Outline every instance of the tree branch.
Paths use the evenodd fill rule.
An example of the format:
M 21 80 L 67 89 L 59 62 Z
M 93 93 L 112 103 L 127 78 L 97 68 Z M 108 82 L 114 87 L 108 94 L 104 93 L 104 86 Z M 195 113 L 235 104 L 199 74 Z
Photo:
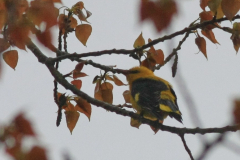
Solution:
M 44 55 L 38 48 L 35 44 L 30 41 L 29 41 L 27 45 L 27 46 L 33 53 L 38 59 L 38 61 L 46 65 L 46 66 L 49 70 L 56 81 L 68 90 L 69 90 L 76 95 L 77 95 L 88 101 L 90 103 L 98 107 L 99 107 L 103 108 L 107 110 L 123 116 L 127 116 L 138 120 L 142 122 L 141 123 L 150 125 L 157 129 L 159 129 L 163 131 L 165 131 L 176 134 L 197 134 L 218 133 L 224 133 L 229 131 L 234 132 L 240 130 L 240 124 L 238 125 L 228 126 L 220 128 L 179 128 L 168 126 L 163 125 L 157 122 L 158 121 L 153 121 L 143 118 L 139 115 L 133 112 L 117 107 L 117 105 L 112 105 L 95 99 L 91 97 L 85 93 L 79 90 L 73 85 L 68 82 L 59 71 L 55 69 L 54 65 L 55 64 L 51 62 L 52 58 L 49 58 Z
M 191 159 L 191 160 L 195 160 L 194 159 L 192 155 L 191 151 L 187 145 L 184 137 L 184 134 L 179 134 L 179 136 L 180 136 L 183 143 L 185 149 L 189 155 Z
M 53 59 L 54 62 L 66 59 L 79 58 L 94 56 L 99 56 L 109 54 L 120 54 L 129 55 L 134 54 L 134 53 L 148 48 L 161 42 L 163 42 L 166 40 L 168 40 L 185 33 L 189 33 L 194 30 L 201 28 L 210 24 L 218 23 L 224 21 L 229 20 L 226 18 L 215 19 L 213 18 L 212 20 L 203 22 L 201 23 L 191 25 L 188 27 L 176 32 L 169 35 L 164 36 L 160 38 L 154 40 L 145 45 L 141 46 L 143 47 L 132 49 L 133 50 L 117 49 L 107 50 L 92 52 L 85 53 L 79 54 L 76 53 L 70 54 L 66 52 L 58 51 L 57 50 L 58 54 L 63 55 Z M 240 15 L 236 15 L 232 20 L 233 21 L 236 19 L 240 19 Z M 170 58 L 174 55 L 173 53 Z M 181 44 L 180 45 L 181 47 Z

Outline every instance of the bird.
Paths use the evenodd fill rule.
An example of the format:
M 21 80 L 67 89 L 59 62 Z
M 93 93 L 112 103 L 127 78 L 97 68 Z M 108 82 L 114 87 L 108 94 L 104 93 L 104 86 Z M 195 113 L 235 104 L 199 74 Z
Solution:
M 143 66 L 138 66 L 130 69 L 124 73 L 126 77 L 129 84 L 130 96 L 130 101 L 133 107 L 137 112 L 137 114 L 141 115 L 145 118 L 154 121 L 159 121 L 159 123 L 163 123 L 164 119 L 168 116 L 175 119 L 181 123 L 182 123 L 182 114 L 179 109 L 177 102 L 177 97 L 170 83 L 167 81 L 157 76 L 149 69 Z

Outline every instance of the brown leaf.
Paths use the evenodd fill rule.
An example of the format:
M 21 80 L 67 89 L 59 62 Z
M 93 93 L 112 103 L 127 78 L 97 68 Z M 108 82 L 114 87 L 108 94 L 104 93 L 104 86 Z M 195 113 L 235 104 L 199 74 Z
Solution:
M 90 121 L 91 114 L 92 110 L 91 108 L 91 104 L 89 103 L 84 99 L 80 97 L 77 97 L 75 101 L 76 101 L 77 104 L 75 108 L 76 110 L 84 114 L 88 117 L 89 121 Z
M 100 87 L 101 85 L 101 81 L 100 80 L 96 80 L 96 84 L 94 92 L 94 98 L 98 100 L 103 101 L 102 94 Z
M 71 82 L 76 88 L 80 90 L 80 89 L 82 85 L 82 81 L 80 80 L 75 80 L 71 81 Z
M 119 86 L 125 85 L 127 84 L 125 84 L 115 75 L 113 75 L 113 79 L 115 84 Z
M 139 127 L 141 124 L 142 123 L 138 120 L 131 118 L 130 124 L 131 126 L 139 129 Z
M 29 152 L 27 155 L 27 156 L 26 160 L 47 160 L 46 151 L 44 148 L 38 146 L 34 146 Z
M 130 101 L 131 97 L 131 94 L 129 90 L 125 90 L 123 93 L 123 98 L 124 96 L 125 103 L 131 103 L 131 99 Z
M 200 0 L 200 6 L 205 12 L 205 7 L 207 6 L 208 2 L 209 1 L 211 0 Z
M 76 110 L 73 104 L 68 101 L 66 106 L 65 104 L 62 108 L 63 109 L 66 111 L 76 111 Z
M 10 45 L 7 41 L 2 38 L 0 38 L 0 53 L 4 51 L 10 47 Z
M 222 8 L 222 10 L 226 17 L 230 20 L 232 20 L 232 18 L 236 15 L 240 8 L 240 0 L 222 0 L 221 6 Z
M 235 100 L 235 105 L 233 110 L 233 114 L 235 123 L 239 124 L 240 122 L 240 101 L 239 100 Z
M 89 23 L 87 20 L 88 17 L 84 14 L 82 10 L 80 10 L 78 14 L 78 16 L 79 20 L 84 21 Z
M 140 15 L 141 21 L 142 21 L 149 18 L 153 21 L 156 28 L 158 32 L 159 32 L 166 28 L 170 23 L 172 19 L 173 15 L 177 13 L 177 7 L 175 1 L 171 0 L 160 0 L 155 2 L 147 0 L 141 0 L 140 9 Z
M 213 14 L 211 11 L 204 11 L 199 14 L 200 20 L 201 23 L 205 21 L 209 21 L 212 20 L 214 15 Z M 206 26 L 206 27 L 203 28 L 208 28 L 206 29 L 210 30 L 216 27 L 217 26 L 221 27 L 218 25 L 220 24 L 214 23 L 214 25 L 211 24 Z
M 7 51 L 3 53 L 3 58 L 6 63 L 12 68 L 15 70 L 16 65 L 17 67 L 18 57 L 18 52 L 15 50 L 9 50 L 11 51 Z
M 112 84 L 108 82 L 105 82 L 101 84 L 97 93 L 97 95 L 95 91 L 96 97 L 94 98 L 101 100 L 102 97 L 102 101 L 112 104 L 113 100 L 113 96 L 112 89 L 113 91 L 113 86 Z
M 213 30 L 204 29 L 206 30 L 201 30 L 201 33 L 211 41 L 215 44 L 218 43 L 219 44 L 217 40 L 216 41 L 215 36 L 213 32 L 211 31 Z
M 143 46 L 144 44 L 145 46 L 145 41 L 142 35 L 142 32 L 135 41 L 133 47 L 135 48 L 139 48 Z
M 81 1 L 77 2 L 76 4 L 72 6 L 71 10 L 72 10 L 74 14 L 78 14 L 80 10 L 81 11 L 84 7 L 84 3 Z
M 198 36 L 195 40 L 195 42 L 199 49 L 204 55 L 207 59 L 206 43 L 205 39 L 204 38 L 199 36 L 199 38 Z
M 76 111 L 65 111 L 66 120 L 69 131 L 70 129 L 71 135 L 72 133 L 72 132 L 75 127 L 80 115 L 80 113 Z
M 240 23 L 236 22 L 233 24 L 233 27 L 231 39 L 233 41 L 234 47 L 236 51 L 237 52 L 238 52 L 240 45 Z
M 92 29 L 91 25 L 87 24 L 82 24 L 80 25 L 79 25 L 76 27 L 75 34 L 79 41 L 85 46 L 86 46 L 86 43 L 90 35 L 91 35 Z
M 34 136 L 36 136 L 36 134 L 35 134 L 31 124 L 24 116 L 23 113 L 18 114 L 15 118 L 14 121 L 13 121 L 17 130 L 21 133 L 25 135 Z

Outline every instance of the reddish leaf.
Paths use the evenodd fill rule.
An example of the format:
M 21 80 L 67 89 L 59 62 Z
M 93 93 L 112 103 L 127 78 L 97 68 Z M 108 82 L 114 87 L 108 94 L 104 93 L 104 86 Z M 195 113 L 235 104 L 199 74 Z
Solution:
M 113 79 L 115 84 L 119 86 L 125 85 L 121 80 L 120 81 L 116 75 L 113 75 Z
M 68 101 L 66 106 L 65 104 L 62 108 L 63 109 L 66 111 L 76 111 L 76 110 L 73 104 Z
M 42 33 L 37 33 L 36 35 L 38 39 L 43 45 L 51 50 L 54 50 L 55 47 L 53 46 L 52 41 L 52 36 L 50 31 L 48 30 L 47 30 Z
M 30 32 L 31 28 L 31 26 L 29 22 L 25 20 L 20 20 L 22 21 L 17 21 L 19 22 L 12 25 L 10 25 L 7 31 L 8 31 L 9 36 L 11 43 L 12 44 L 21 49 L 26 50 L 26 46 L 25 48 L 26 42 L 27 42 L 29 38 L 28 36 Z
M 35 134 L 31 124 L 24 116 L 23 113 L 21 113 L 15 117 L 14 121 L 13 121 L 17 130 L 21 133 L 25 135 L 34 136 L 36 136 L 36 134 Z
M 87 101 L 80 97 L 77 97 L 76 102 L 77 104 L 75 108 L 76 110 L 84 114 L 88 117 L 89 121 L 90 121 L 91 114 L 92 110 L 91 108 L 91 104 L 87 102 Z
M 75 34 L 79 41 L 85 46 L 86 46 L 86 43 L 90 35 L 91 35 L 92 29 L 91 25 L 87 24 L 82 24 L 80 25 L 79 25 L 76 27 Z
M 110 76 L 107 74 L 106 73 L 105 77 L 107 80 L 114 81 L 114 79 Z
M 123 96 L 125 101 L 125 103 L 131 103 L 130 98 L 131 100 L 131 95 L 129 90 L 127 90 L 123 92 Z
M 38 146 L 34 146 L 29 152 L 27 155 L 27 158 L 25 159 L 30 160 L 47 160 L 46 151 L 44 148 Z
M 216 41 L 215 36 L 213 32 L 211 31 L 213 30 L 204 29 L 206 30 L 201 30 L 201 33 L 211 41 L 215 44 L 218 43 L 219 44 L 217 40 Z
M 2 38 L 0 38 L 0 53 L 9 48 L 10 46 L 10 45 L 7 41 Z
M 71 16 L 68 22 L 67 19 L 69 17 L 63 14 L 60 14 L 59 17 L 58 21 L 59 29 L 63 30 L 62 31 L 62 35 L 63 34 L 65 33 L 65 29 L 69 26 L 67 25 L 70 25 L 70 28 L 76 28 L 77 24 L 78 24 L 76 19 L 75 18 Z
M 2 29 L 7 20 L 7 12 L 4 1 L 2 0 L 0 2 L 0 31 Z
M 12 68 L 15 70 L 16 65 L 17 67 L 18 57 L 18 52 L 15 50 L 11 50 L 9 51 L 5 51 L 7 52 L 3 53 L 3 58 L 6 63 Z
M 144 44 L 145 46 L 145 41 L 142 35 L 142 32 L 135 41 L 133 47 L 135 48 L 139 48 L 143 46 Z
M 157 62 L 150 60 L 152 59 L 147 58 L 141 62 L 141 66 L 145 66 L 147 68 L 151 70 L 154 70 L 156 63 Z
M 177 9 L 175 1 L 171 0 L 160 0 L 155 2 L 147 0 L 141 0 L 140 12 L 140 16 L 142 21 L 148 18 L 149 18 L 153 21 L 156 28 L 158 32 L 159 32 L 166 28 L 170 23 L 172 19 L 173 15 L 177 13 Z
M 80 115 L 80 113 L 76 111 L 65 111 L 66 120 L 69 131 L 70 129 L 71 135 L 72 133 L 72 132 L 75 127 Z
M 229 20 L 233 20 L 231 19 L 236 15 L 240 8 L 240 0 L 222 0 L 221 6 L 222 8 L 223 13 L 224 13 Z
M 201 23 L 205 21 L 209 21 L 212 20 L 214 15 L 213 14 L 211 11 L 204 11 L 199 14 L 200 20 Z M 210 30 L 216 27 L 217 26 L 221 27 L 216 23 L 213 24 L 215 25 L 210 24 L 212 25 L 207 25 L 205 28 L 209 30 Z
M 26 12 L 29 6 L 28 1 L 26 0 L 18 0 L 18 1 L 17 5 L 18 3 L 17 7 L 18 15 L 21 16 L 22 16 L 22 14 Z
M 82 85 L 82 81 L 80 80 L 75 80 L 71 81 L 71 82 L 76 88 L 80 90 L 80 89 Z
M 211 0 L 200 0 L 200 6 L 205 12 L 205 7 L 207 6 L 208 2 L 209 1 Z
M 195 42 L 201 52 L 203 53 L 206 58 L 207 58 L 206 46 L 206 42 L 204 38 L 202 37 L 197 37 L 195 40 Z
M 150 127 L 154 132 L 155 134 L 160 130 L 155 128 L 156 127 L 151 126 Z
M 35 23 L 39 27 L 42 22 L 46 22 L 46 29 L 48 29 L 53 26 L 57 24 L 57 19 L 59 10 L 56 8 L 54 6 L 53 2 L 51 1 L 33 0 L 35 1 L 31 1 L 31 7 L 28 9 L 27 14 L 28 18 L 32 20 L 34 24 Z
M 73 77 L 74 79 L 82 77 L 89 76 L 85 73 L 76 71 L 75 69 L 73 72 Z
M 75 70 L 80 72 L 83 68 L 84 64 L 84 62 L 80 62 L 75 66 Z
M 23 152 L 20 144 L 15 145 L 17 144 L 15 144 L 13 147 L 7 148 L 5 149 L 6 153 L 7 153 L 15 159 L 17 160 L 21 158 L 19 157 L 23 157 L 24 155 L 24 153 Z

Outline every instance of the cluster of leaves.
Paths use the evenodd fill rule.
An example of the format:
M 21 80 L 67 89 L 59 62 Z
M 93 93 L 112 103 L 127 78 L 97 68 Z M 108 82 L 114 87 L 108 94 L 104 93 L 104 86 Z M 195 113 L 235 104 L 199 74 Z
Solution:
M 30 150 L 25 150 L 27 149 L 23 147 L 24 138 L 29 137 L 33 138 L 36 142 L 37 140 L 37 136 L 34 130 L 33 129 L 31 124 L 29 120 L 25 118 L 23 113 L 19 113 L 13 120 L 9 125 L 1 126 L 0 129 L 0 145 L 4 146 L 6 154 L 10 156 L 15 160 L 31 160 L 36 159 L 46 160 L 48 159 L 46 155 L 46 149 L 42 147 L 36 145 L 31 147 Z
M 90 23 L 86 20 L 93 14 L 91 12 L 87 10 L 84 6 L 84 4 L 81 0 L 80 2 L 78 2 L 74 5 L 73 5 L 71 9 L 65 9 L 68 11 L 68 15 L 64 14 L 60 14 L 58 23 L 59 25 L 59 30 L 60 30 L 62 34 L 66 34 L 75 30 L 75 34 L 79 41 L 85 46 L 88 39 L 91 34 L 92 30 L 92 28 L 90 24 L 82 24 L 82 22 Z M 74 17 L 74 15 L 78 17 L 78 18 L 81 22 L 81 24 L 79 26 L 77 21 Z M 83 10 L 85 10 L 86 15 L 85 15 Z
M 29 40 L 29 33 L 35 34 L 38 40 L 43 44 L 49 48 L 54 50 L 54 48 L 51 42 L 51 34 L 49 30 L 51 27 L 57 24 L 58 10 L 54 5 L 55 2 L 60 3 L 62 2 L 58 0 L 45 0 L 47 1 L 37 0 L 31 1 L 30 3 L 26 0 L 0 0 L 0 30 L 3 38 L 0 38 L 1 45 L 0 46 L 0 52 L 7 50 L 10 46 L 19 48 L 20 49 L 26 50 L 26 44 Z M 7 64 L 14 69 L 16 67 L 18 59 L 18 52 L 15 50 L 11 50 L 4 53 L 3 56 L 4 59 Z M 44 22 L 45 26 L 46 26 L 44 30 L 40 30 L 41 26 Z
M 150 46 L 150 49 L 147 51 L 140 51 L 137 53 L 140 63 L 140 65 L 144 66 L 150 69 L 150 70 L 154 70 L 156 65 L 158 64 L 160 65 L 164 65 L 164 54 L 162 50 L 161 49 L 155 50 L 154 46 Z M 135 41 L 133 45 L 134 48 L 139 48 L 145 45 L 145 40 L 142 35 L 142 32 Z M 146 58 L 142 61 L 141 62 L 141 57 L 143 56 Z M 149 38 L 148 41 L 149 42 L 153 41 Z
M 12 50 L 5 51 L 11 47 L 16 47 L 23 50 L 26 50 L 26 45 L 30 39 L 28 38 L 31 34 L 36 36 L 40 43 L 41 43 L 48 48 L 53 51 L 57 50 L 52 44 L 52 40 L 51 27 L 58 24 L 62 34 L 66 34 L 75 30 L 75 34 L 78 39 L 82 44 L 86 46 L 86 43 L 92 31 L 91 25 L 87 24 L 80 24 L 79 26 L 77 20 L 72 16 L 74 15 L 78 16 L 79 20 L 89 23 L 87 20 L 91 15 L 91 12 L 85 9 L 83 1 L 77 2 L 71 9 L 67 8 L 63 11 L 67 10 L 69 15 L 61 14 L 59 16 L 59 10 L 54 5 L 54 3 L 61 3 L 61 0 L 36 0 L 29 2 L 26 0 L 0 0 L 0 33 L 3 38 L 0 38 L 0 53 L 4 52 L 3 57 L 4 61 L 12 68 L 15 69 L 17 65 L 18 59 L 18 54 L 17 50 Z M 86 11 L 86 15 L 84 14 L 83 9 Z

